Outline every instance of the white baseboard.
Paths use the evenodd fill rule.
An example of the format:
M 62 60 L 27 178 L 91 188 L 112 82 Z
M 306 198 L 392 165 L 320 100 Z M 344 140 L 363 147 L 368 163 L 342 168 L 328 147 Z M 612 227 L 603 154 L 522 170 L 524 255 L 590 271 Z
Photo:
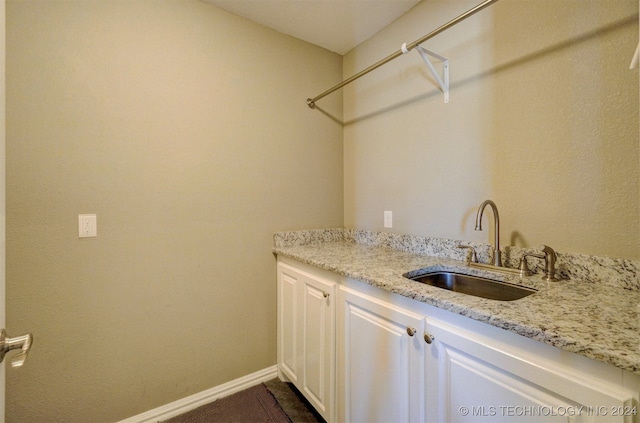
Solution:
M 266 381 L 276 378 L 278 374 L 276 365 L 251 374 L 226 383 L 187 397 L 123 420 L 117 423 L 154 423 L 171 418 L 234 393 Z

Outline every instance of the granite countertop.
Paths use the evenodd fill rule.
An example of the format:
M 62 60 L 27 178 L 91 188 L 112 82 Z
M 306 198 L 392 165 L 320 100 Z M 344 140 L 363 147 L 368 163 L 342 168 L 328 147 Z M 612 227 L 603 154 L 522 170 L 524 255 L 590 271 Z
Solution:
M 403 251 L 383 245 L 371 245 L 325 236 L 322 240 L 310 243 L 288 243 L 276 242 L 273 252 L 380 288 L 422 302 L 540 341 L 571 352 L 614 365 L 619 368 L 640 374 L 640 333 L 637 307 L 640 303 L 640 292 L 606 284 L 590 283 L 576 279 L 548 282 L 541 279 L 540 275 L 524 278 L 514 275 L 497 273 L 468 267 L 463 261 L 422 252 Z M 414 282 L 404 277 L 405 273 L 424 268 L 452 271 L 493 278 L 538 289 L 538 293 L 515 301 L 496 301 L 458 293 Z

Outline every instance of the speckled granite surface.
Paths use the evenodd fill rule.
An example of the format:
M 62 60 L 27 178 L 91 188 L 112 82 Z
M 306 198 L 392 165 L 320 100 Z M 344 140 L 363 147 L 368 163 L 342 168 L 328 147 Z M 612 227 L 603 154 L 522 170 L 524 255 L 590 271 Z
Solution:
M 640 374 L 640 320 L 639 314 L 640 293 L 637 262 L 559 253 L 559 270 L 565 280 L 558 282 L 546 282 L 537 275 L 521 279 L 515 275 L 493 273 L 464 266 L 464 252 L 457 248 L 458 241 L 344 229 L 323 230 L 275 233 L 273 252 L 338 274 L 365 282 L 378 287 L 548 344 Z M 483 276 L 528 286 L 539 290 L 536 294 L 511 302 L 494 301 L 452 292 L 411 281 L 402 275 L 418 269 L 446 270 Z M 480 261 L 487 261 L 488 247 L 482 244 L 464 243 L 480 250 Z M 510 260 L 516 260 L 516 248 L 508 251 Z

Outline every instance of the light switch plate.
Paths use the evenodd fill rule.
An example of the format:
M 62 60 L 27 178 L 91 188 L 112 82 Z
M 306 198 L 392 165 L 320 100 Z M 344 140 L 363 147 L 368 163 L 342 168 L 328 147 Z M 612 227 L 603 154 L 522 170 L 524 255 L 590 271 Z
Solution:
M 97 237 L 97 218 L 96 214 L 78 214 L 78 222 L 79 238 L 90 237 Z

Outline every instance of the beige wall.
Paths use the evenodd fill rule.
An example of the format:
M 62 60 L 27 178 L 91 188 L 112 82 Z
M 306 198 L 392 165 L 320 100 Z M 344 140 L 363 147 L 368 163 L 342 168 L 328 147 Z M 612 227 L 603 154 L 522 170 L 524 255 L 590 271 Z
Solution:
M 502 245 L 537 246 L 544 243 L 563 251 L 639 259 L 640 255 L 639 186 L 638 70 L 627 69 L 638 40 L 638 0 L 535 0 L 511 0 L 499 2 L 423 45 L 450 60 L 451 102 L 445 105 L 417 52 L 401 57 L 355 82 L 344 90 L 345 144 L 345 226 L 383 231 L 383 210 L 393 210 L 395 232 L 493 242 L 491 231 L 474 232 L 475 211 L 484 199 L 496 201 L 500 212 Z M 413 41 L 477 4 L 477 0 L 453 1 L 428 0 L 346 55 L 343 75 L 347 77 Z
M 638 72 L 627 69 L 638 38 L 638 1 L 502 1 L 424 45 L 451 60 L 451 102 L 445 105 L 416 52 L 391 63 L 344 89 L 344 128 L 330 117 L 342 118 L 342 91 L 318 102 L 325 113 L 308 109 L 303 101 L 383 57 L 478 3 L 474 1 L 426 1 L 343 58 L 312 46 L 258 26 L 198 1 L 7 1 L 7 324 L 13 334 L 34 331 L 36 342 L 27 367 L 9 372 L 7 380 L 7 421 L 116 421 L 275 364 L 275 288 L 271 233 L 280 230 L 337 226 L 344 226 L 381 230 L 383 210 L 394 211 L 394 232 L 489 241 L 491 234 L 472 231 L 476 207 L 487 197 L 496 201 L 501 212 L 503 244 L 528 245 L 548 244 L 559 250 L 639 258 Z M 98 214 L 98 238 L 77 239 L 78 213 Z M 343 203 L 343 134 L 344 138 L 344 208 Z
M 306 97 L 340 80 L 342 57 L 243 20 L 199 1 L 7 1 L 7 324 L 13 334 L 32 331 L 36 339 L 27 366 L 7 373 L 7 422 L 107 422 L 123 419 L 276 364 L 275 261 L 270 251 L 273 231 L 343 226 L 342 125 L 305 106 Z M 97 213 L 98 238 L 78 239 L 77 214 Z M 323 105 L 341 118 L 342 100 L 338 94 Z

